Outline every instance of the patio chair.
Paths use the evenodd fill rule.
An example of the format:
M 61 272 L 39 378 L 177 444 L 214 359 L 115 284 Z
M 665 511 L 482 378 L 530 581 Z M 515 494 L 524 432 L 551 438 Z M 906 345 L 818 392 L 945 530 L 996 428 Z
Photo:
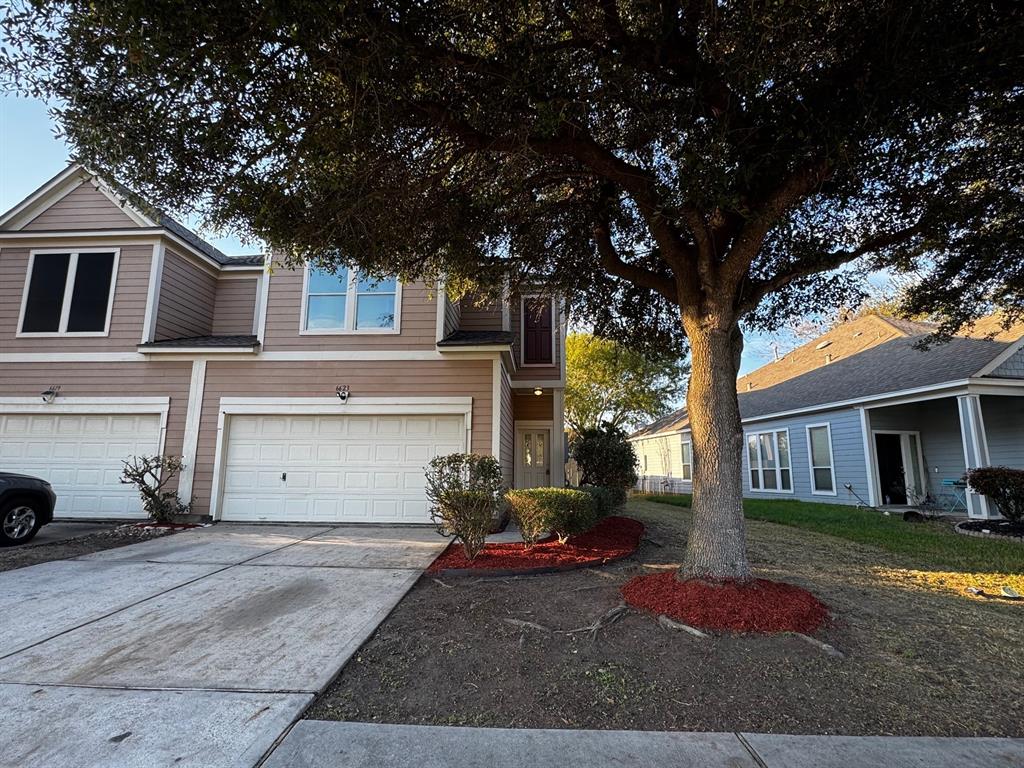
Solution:
M 946 478 L 941 481 L 944 491 L 943 496 L 947 502 L 946 511 L 949 514 L 954 514 L 958 512 L 968 513 L 968 509 L 966 501 L 966 496 L 967 484 L 960 479 L 952 478 Z

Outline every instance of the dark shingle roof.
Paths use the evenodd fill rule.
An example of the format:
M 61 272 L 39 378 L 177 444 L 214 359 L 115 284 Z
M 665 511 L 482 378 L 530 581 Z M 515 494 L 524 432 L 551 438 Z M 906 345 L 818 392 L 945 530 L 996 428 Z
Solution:
M 261 254 L 253 254 L 251 255 L 226 256 L 224 261 L 220 263 L 225 266 L 262 266 L 266 258 Z
M 1011 345 L 1012 341 L 960 336 L 922 350 L 915 346 L 930 335 L 934 325 L 874 316 L 852 321 L 804 345 L 783 358 L 739 379 L 739 404 L 742 418 L 747 419 L 782 412 L 866 398 L 965 379 L 972 376 Z M 635 432 L 633 438 L 680 430 L 688 424 L 684 408 L 666 415 Z M 894 330 L 892 334 L 884 332 L 886 326 Z
M 195 348 L 199 347 L 218 348 L 245 348 L 257 346 L 259 343 L 256 335 L 212 335 L 208 336 L 187 337 L 149 342 L 139 345 L 140 348 Z
M 504 346 L 513 344 L 514 335 L 510 332 L 502 331 L 480 331 L 458 330 L 436 343 L 440 347 L 475 346 Z

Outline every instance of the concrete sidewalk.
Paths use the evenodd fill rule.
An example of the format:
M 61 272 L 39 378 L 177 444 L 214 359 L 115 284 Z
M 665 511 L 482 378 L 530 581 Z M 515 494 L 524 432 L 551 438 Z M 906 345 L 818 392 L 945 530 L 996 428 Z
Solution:
M 0 573 L 0 706 L 3 716 L 0 768 L 52 768 L 56 766 L 246 768 L 254 766 L 384 618 L 447 543 L 431 530 L 412 528 L 269 526 L 221 524 L 84 556 Z
M 805 736 L 719 733 L 497 729 L 371 724 L 304 720 L 296 724 L 264 764 L 264 768 L 449 768 L 524 768 L 748 768 L 1018 768 L 1024 765 L 1024 739 L 970 738 Z

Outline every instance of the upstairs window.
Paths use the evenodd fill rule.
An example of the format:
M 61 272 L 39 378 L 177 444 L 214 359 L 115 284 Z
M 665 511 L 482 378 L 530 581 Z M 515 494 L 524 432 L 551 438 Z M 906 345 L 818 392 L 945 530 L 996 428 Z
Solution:
M 393 278 L 379 280 L 362 275 L 355 270 L 340 266 L 336 272 L 328 272 L 311 266 L 306 269 L 303 305 L 302 332 L 310 334 L 365 333 L 381 333 L 398 332 L 398 309 L 400 305 L 400 284 Z
M 792 492 L 792 482 L 788 430 L 767 431 L 747 434 L 747 448 L 751 489 L 772 492 Z
M 99 251 L 33 252 L 30 258 L 19 323 L 19 333 L 30 335 L 87 335 L 102 336 L 108 334 L 119 254 L 117 250 Z
M 554 319 L 553 302 L 550 298 L 538 297 L 523 297 L 521 311 L 522 364 L 527 366 L 534 365 L 552 365 L 554 361 L 553 349 L 554 343 Z

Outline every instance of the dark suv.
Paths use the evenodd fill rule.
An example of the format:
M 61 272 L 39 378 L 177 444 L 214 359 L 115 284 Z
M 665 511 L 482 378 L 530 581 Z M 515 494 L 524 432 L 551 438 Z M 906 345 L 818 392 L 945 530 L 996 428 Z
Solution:
M 49 482 L 34 477 L 0 471 L 0 546 L 12 546 L 30 541 L 42 526 L 52 521 L 56 496 Z

